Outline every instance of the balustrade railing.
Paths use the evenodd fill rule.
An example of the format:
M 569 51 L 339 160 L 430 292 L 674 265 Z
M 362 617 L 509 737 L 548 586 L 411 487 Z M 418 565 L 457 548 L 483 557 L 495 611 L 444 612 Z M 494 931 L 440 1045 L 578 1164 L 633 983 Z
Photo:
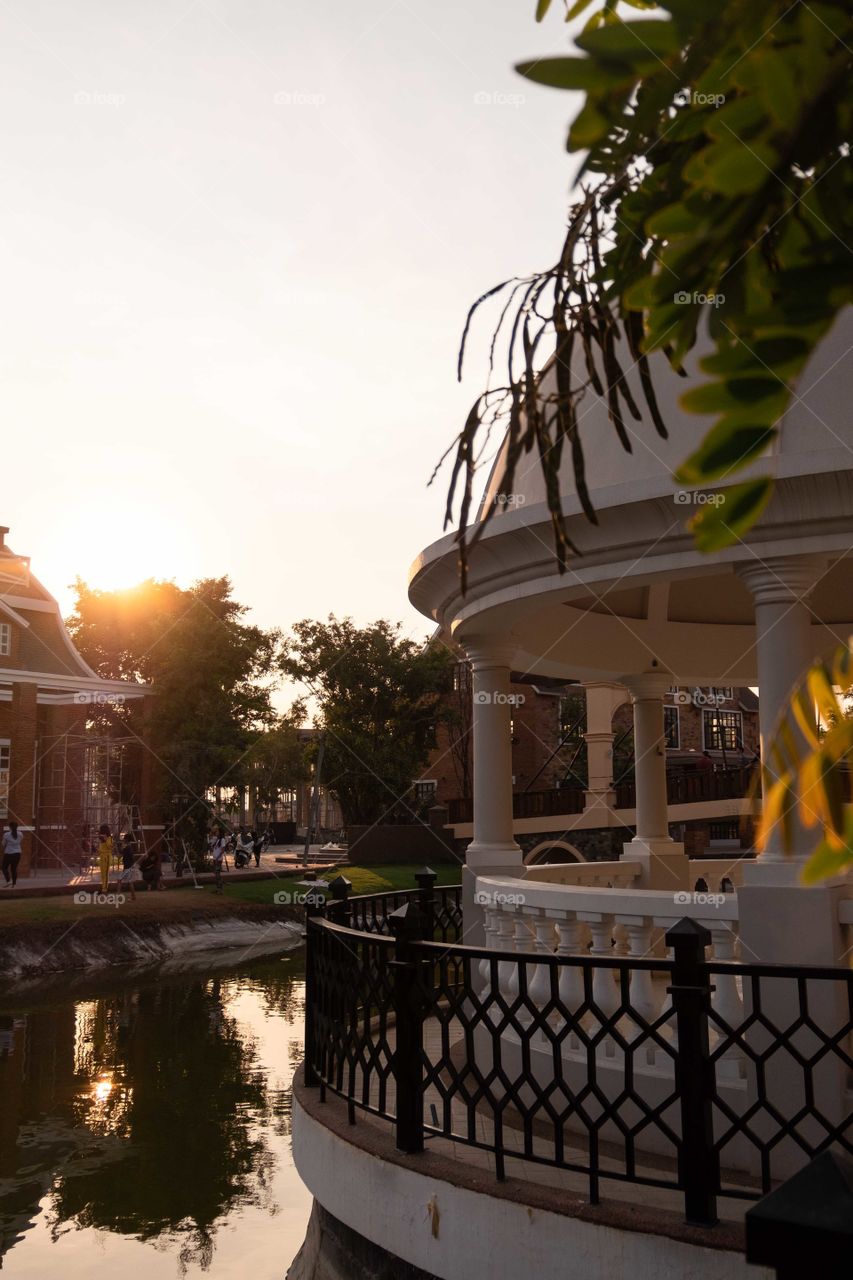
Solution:
M 743 798 L 749 796 L 755 780 L 755 771 L 748 767 L 711 770 L 686 770 L 667 774 L 667 797 L 669 805 L 674 805 Z M 585 809 L 585 791 L 577 787 L 564 787 L 555 789 L 514 793 L 513 798 L 513 816 L 517 819 L 580 813 Z M 448 802 L 448 819 L 451 824 L 470 823 L 473 819 L 473 801 L 469 798 L 455 798 Z M 636 807 L 636 793 L 633 779 L 615 783 L 615 809 L 632 809 Z
M 554 886 L 490 876 L 477 882 L 485 908 L 486 946 L 432 941 L 422 893 L 412 894 L 398 911 L 387 914 L 388 894 L 375 910 L 349 904 L 363 928 L 314 916 L 308 922 L 305 1082 L 345 1098 L 352 1121 L 360 1108 L 395 1123 L 400 1149 L 421 1151 L 426 1134 L 491 1151 L 500 1178 L 510 1158 L 567 1169 L 586 1176 L 591 1200 L 598 1200 L 602 1179 L 668 1188 L 682 1195 L 688 1221 L 714 1223 L 717 1196 L 755 1200 L 809 1159 L 832 1145 L 853 1154 L 853 1123 L 846 1091 L 852 1074 L 853 974 L 850 970 L 750 964 L 737 961 L 737 904 L 730 894 L 712 905 L 701 896 Z

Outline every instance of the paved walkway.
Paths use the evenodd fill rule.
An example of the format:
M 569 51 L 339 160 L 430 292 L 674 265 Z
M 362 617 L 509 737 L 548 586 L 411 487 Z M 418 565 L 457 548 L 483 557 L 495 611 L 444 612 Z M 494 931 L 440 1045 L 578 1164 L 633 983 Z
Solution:
M 304 844 L 283 846 L 271 846 L 261 857 L 260 867 L 256 868 L 253 859 L 250 867 L 240 870 L 234 868 L 232 858 L 228 859 L 228 869 L 222 873 L 225 884 L 262 879 L 271 879 L 300 870 L 320 874 L 346 860 L 346 854 L 338 855 L 337 861 L 332 861 L 319 845 L 311 845 L 307 867 L 304 860 Z M 16 889 L 6 889 L 0 880 L 0 896 L 29 897 L 52 896 L 72 893 L 79 888 L 93 889 L 100 886 L 100 875 L 94 863 L 88 870 L 75 867 L 36 869 L 27 877 L 20 877 Z M 167 888 L 193 883 L 193 874 L 187 867 L 181 879 L 171 874 L 168 862 L 164 868 L 163 883 Z M 214 872 L 196 873 L 196 879 L 199 884 L 214 883 Z M 118 881 L 119 869 L 111 870 L 111 887 Z

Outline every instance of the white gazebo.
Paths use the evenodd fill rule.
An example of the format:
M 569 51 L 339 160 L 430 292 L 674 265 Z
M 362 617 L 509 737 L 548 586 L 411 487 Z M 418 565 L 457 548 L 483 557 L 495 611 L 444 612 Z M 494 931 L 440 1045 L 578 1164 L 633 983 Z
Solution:
M 600 522 L 592 526 L 580 509 L 567 459 L 562 488 L 569 536 L 580 551 L 562 575 L 557 568 L 541 472 L 535 455 L 523 455 L 507 502 L 502 452 L 497 457 L 481 504 L 479 518 L 494 504 L 492 520 L 470 555 L 468 592 L 460 592 L 457 541 L 449 534 L 423 551 L 411 569 L 410 601 L 460 642 L 472 662 L 474 686 L 474 778 L 473 837 L 466 852 L 465 905 L 471 940 L 482 939 L 474 897 L 476 877 L 520 877 L 528 873 L 513 836 L 510 671 L 627 686 L 633 705 L 636 766 L 636 835 L 624 846 L 622 882 L 630 864 L 634 892 L 671 895 L 691 887 L 689 862 L 668 829 L 662 698 L 670 685 L 758 685 L 762 742 L 766 744 L 791 691 L 813 658 L 833 652 L 853 631 L 853 428 L 846 399 L 847 356 L 853 347 L 853 313 L 846 312 L 820 347 L 801 377 L 774 448 L 745 474 L 772 474 L 777 481 L 771 503 L 745 539 L 712 556 L 698 552 L 685 521 L 711 494 L 679 489 L 671 475 L 707 431 L 710 421 L 682 411 L 677 401 L 690 382 L 675 376 L 662 356 L 651 364 L 669 439 L 661 439 L 648 419 L 628 425 L 633 452 L 624 452 L 607 417 L 606 404 L 589 388 L 578 412 L 589 490 Z M 787 857 L 775 840 L 760 858 L 744 865 L 737 905 L 741 942 L 755 959 L 838 964 L 845 951 L 847 881 L 805 891 L 799 884 L 799 869 L 815 841 L 814 829 L 795 830 L 793 856 Z M 567 877 L 576 884 L 601 884 L 602 866 L 596 876 L 578 867 Z M 644 403 L 635 369 L 628 374 L 638 404 Z M 553 869 L 553 879 L 566 881 L 566 868 Z M 550 874 L 537 867 L 537 881 Z

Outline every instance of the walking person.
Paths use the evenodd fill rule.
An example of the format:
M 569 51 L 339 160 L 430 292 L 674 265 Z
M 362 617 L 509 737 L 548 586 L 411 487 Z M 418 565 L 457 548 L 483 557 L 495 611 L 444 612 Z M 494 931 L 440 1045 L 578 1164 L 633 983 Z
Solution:
M 256 868 L 260 867 L 261 854 L 266 846 L 266 835 L 260 832 L 255 832 L 252 840 L 253 852 Z
M 109 890 L 109 880 L 114 848 L 114 844 L 109 825 L 105 823 L 99 826 L 98 861 L 101 880 L 101 889 L 105 895 Z
M 128 889 L 132 900 L 136 900 L 135 882 L 137 878 L 137 863 L 139 856 L 139 849 L 132 832 L 127 832 L 122 840 L 120 851 L 122 862 L 122 871 L 119 878 L 119 885 Z
M 223 890 L 222 885 L 222 868 L 229 842 L 224 833 L 223 829 L 219 827 L 212 843 L 211 849 L 215 879 L 215 891 L 221 894 Z
M 22 852 L 22 840 L 17 821 L 12 820 L 3 835 L 2 842 L 2 870 L 5 880 L 5 887 L 15 887 L 17 883 L 17 874 Z

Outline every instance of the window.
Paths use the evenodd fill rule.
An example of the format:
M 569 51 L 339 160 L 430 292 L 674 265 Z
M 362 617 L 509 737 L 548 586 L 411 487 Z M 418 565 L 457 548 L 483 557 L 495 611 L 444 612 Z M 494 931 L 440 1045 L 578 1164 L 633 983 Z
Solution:
M 713 687 L 712 692 L 717 698 L 726 701 L 731 701 L 733 698 L 733 687 L 729 686 L 724 686 L 722 687 Z
M 677 750 L 680 746 L 680 733 L 679 710 L 677 706 L 664 706 L 664 739 L 666 749 Z
M 11 624 L 7 623 L 0 623 L 0 656 L 9 656 L 11 653 Z
M 437 787 L 437 780 L 424 780 L 422 779 L 415 782 L 414 786 L 416 802 L 420 805 L 428 806 L 434 804 Z
M 742 717 L 740 712 L 714 710 L 710 712 L 706 710 L 703 715 L 704 746 L 706 750 L 717 750 L 740 751 L 743 745 L 742 724 Z
M 6 818 L 8 814 L 8 803 L 10 756 L 10 744 L 0 744 L 0 818 Z
M 471 678 L 472 675 L 470 663 L 466 660 L 461 660 L 456 663 L 453 674 L 453 687 L 455 692 L 460 693 L 467 693 L 471 686 L 472 681 Z

